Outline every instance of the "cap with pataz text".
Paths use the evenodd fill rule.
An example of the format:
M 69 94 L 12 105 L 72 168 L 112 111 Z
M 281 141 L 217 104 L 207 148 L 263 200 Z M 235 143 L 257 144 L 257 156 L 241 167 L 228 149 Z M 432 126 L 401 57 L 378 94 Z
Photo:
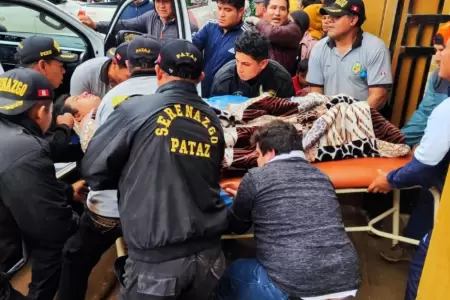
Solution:
M 198 79 L 201 75 L 203 71 L 203 56 L 199 49 L 189 41 L 178 39 L 166 41 L 161 49 L 160 54 L 158 58 L 157 63 L 163 71 L 170 75 L 186 79 Z
M 106 55 L 110 58 L 117 62 L 118 65 L 122 67 L 126 67 L 126 60 L 128 60 L 127 54 L 127 50 L 129 45 L 129 42 L 125 42 L 114 48 L 112 48 L 108 50 Z
M 40 73 L 34 70 L 26 68 L 19 68 L 17 69 L 13 69 L 0 75 L 0 114 L 9 115 L 17 115 L 26 111 L 35 105 L 36 101 L 43 100 L 54 100 L 55 96 L 53 88 L 47 78 Z
M 153 68 L 160 53 L 161 45 L 159 41 L 153 37 L 144 37 L 140 36 L 133 39 L 130 43 L 128 47 L 127 55 L 129 61 L 132 66 L 147 68 Z
M 366 18 L 365 11 L 365 6 L 363 0 L 336 0 L 331 6 L 320 8 L 320 15 L 328 15 L 334 17 L 341 17 L 347 15 L 354 15 L 358 16 L 359 20 L 359 25 L 362 25 Z
M 78 61 L 78 55 L 71 53 L 62 53 L 59 44 L 53 38 L 41 36 L 32 36 L 25 39 L 19 44 L 17 48 L 17 52 L 15 58 L 23 64 L 31 64 L 39 61 L 40 60 L 51 60 L 53 59 L 65 63 L 72 63 Z

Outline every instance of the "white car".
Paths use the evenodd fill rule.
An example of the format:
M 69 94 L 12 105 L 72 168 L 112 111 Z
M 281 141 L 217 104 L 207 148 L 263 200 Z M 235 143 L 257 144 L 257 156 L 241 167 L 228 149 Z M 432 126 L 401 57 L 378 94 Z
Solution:
M 95 21 L 110 21 L 115 13 L 118 4 L 121 0 L 113 0 L 101 2 L 95 2 L 91 3 L 72 0 L 68 0 L 57 4 L 57 6 L 69 13 L 75 16 L 82 7 L 90 17 Z M 215 15 L 217 4 L 211 0 L 202 0 L 200 1 L 191 1 L 192 5 L 187 7 L 189 15 L 190 21 L 200 27 L 207 23 L 210 19 L 215 19 Z
M 58 5 L 42 0 L 0 0 L 0 63 L 6 71 L 17 66 L 14 57 L 17 46 L 24 38 L 34 35 L 42 35 L 54 38 L 60 45 L 63 52 L 70 52 L 78 54 L 80 58 L 78 62 L 66 66 L 66 73 L 63 86 L 59 88 L 58 92 L 68 92 L 68 85 L 72 72 L 77 65 L 91 58 L 105 55 L 105 50 L 116 45 L 113 29 L 123 11 L 133 0 L 127 0 L 115 7 L 109 31 L 106 37 L 80 23 L 69 7 L 77 7 L 81 4 L 71 1 Z M 191 33 L 185 1 L 175 1 L 175 7 L 178 23 L 180 38 L 191 40 Z

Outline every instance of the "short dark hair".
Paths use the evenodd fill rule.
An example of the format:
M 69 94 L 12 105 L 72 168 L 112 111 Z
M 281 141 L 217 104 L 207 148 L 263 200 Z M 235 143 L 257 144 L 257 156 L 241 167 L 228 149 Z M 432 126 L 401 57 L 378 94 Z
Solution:
M 261 127 L 253 134 L 251 138 L 251 142 L 254 146 L 258 145 L 263 155 L 272 150 L 275 151 L 276 155 L 287 153 L 296 150 L 303 150 L 302 142 L 302 138 L 298 133 L 296 129 L 292 124 L 279 120 L 275 120 Z
M 297 73 L 296 71 L 297 75 L 299 73 L 307 73 L 308 71 L 308 65 L 309 61 L 308 59 L 304 59 L 300 61 L 297 66 Z
M 321 4 L 321 1 L 319 0 L 302 0 L 302 3 L 303 9 L 311 5 L 316 4 Z M 332 2 L 333 4 L 335 0 L 331 0 Z
M 65 102 L 70 96 L 70 94 L 62 94 L 55 100 L 53 110 L 53 117 L 55 118 L 59 115 L 61 115 L 69 111 L 65 111 Z
M 441 45 L 445 47 L 444 38 L 442 34 L 440 33 L 439 33 L 434 36 L 433 37 L 433 45 Z
M 72 114 L 73 110 L 72 108 L 65 104 L 65 101 L 71 96 L 68 94 L 63 94 L 57 98 L 54 102 L 53 111 L 53 116 L 51 128 L 52 128 L 57 125 L 56 124 L 56 120 L 59 115 L 63 115 L 68 112 Z
M 238 10 L 245 7 L 245 0 L 217 0 L 217 3 L 226 4 L 228 4 L 234 7 Z
M 264 0 L 264 5 L 265 7 L 269 7 L 270 3 L 271 0 Z M 289 12 L 290 6 L 290 2 L 289 0 L 285 0 L 286 2 L 286 7 L 288 12 Z
M 269 41 L 267 37 L 257 31 L 251 30 L 252 31 L 247 31 L 243 33 L 236 39 L 235 46 L 235 52 L 240 52 L 250 56 L 257 61 L 261 61 L 269 58 Z

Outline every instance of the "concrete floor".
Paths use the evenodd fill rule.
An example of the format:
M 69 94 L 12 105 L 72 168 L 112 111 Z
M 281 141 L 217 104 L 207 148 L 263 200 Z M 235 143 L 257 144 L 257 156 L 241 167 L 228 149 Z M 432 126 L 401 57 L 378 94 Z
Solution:
M 392 264 L 388 263 L 381 259 L 378 252 L 387 249 L 391 246 L 391 241 L 386 239 L 372 237 L 365 233 L 350 233 L 349 235 L 357 250 L 360 258 L 361 271 L 363 278 L 362 285 L 356 297 L 357 300 L 403 300 L 408 268 L 408 263 Z M 115 248 L 113 246 L 103 257 L 92 273 L 89 282 L 89 289 L 85 300 L 114 300 L 118 299 L 119 287 L 115 279 L 113 268 L 113 263 L 116 256 Z M 236 251 L 241 255 L 245 257 L 251 257 L 254 249 L 252 240 L 242 240 L 235 243 L 232 247 L 226 245 L 226 249 L 235 249 L 231 252 L 225 251 L 227 258 L 230 259 L 236 258 Z M 27 286 L 31 276 L 28 265 L 18 273 L 12 282 L 14 287 L 22 293 L 27 293 Z M 364 224 L 364 219 L 354 208 L 344 209 L 344 220 L 347 225 Z

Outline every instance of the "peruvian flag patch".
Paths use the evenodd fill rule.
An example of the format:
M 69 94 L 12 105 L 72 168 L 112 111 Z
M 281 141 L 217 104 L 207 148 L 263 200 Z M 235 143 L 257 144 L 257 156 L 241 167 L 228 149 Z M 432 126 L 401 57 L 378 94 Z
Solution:
M 49 90 L 47 89 L 39 89 L 38 92 L 38 97 L 46 97 L 50 95 Z
M 359 12 L 359 7 L 355 5 L 352 5 L 351 7 L 351 11 L 358 12 Z

